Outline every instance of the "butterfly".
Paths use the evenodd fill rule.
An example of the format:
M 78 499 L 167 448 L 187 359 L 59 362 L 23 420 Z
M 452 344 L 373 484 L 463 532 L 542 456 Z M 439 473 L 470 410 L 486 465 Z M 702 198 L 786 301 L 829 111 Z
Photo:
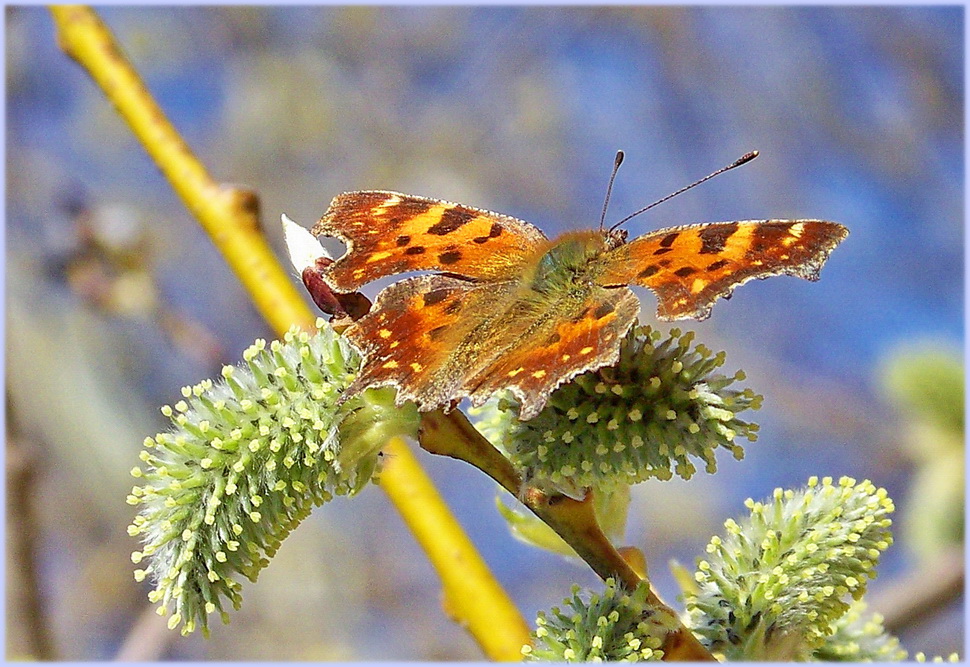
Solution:
M 529 420 L 541 411 L 553 390 L 577 375 L 615 363 L 622 339 L 637 319 L 640 301 L 628 285 L 648 286 L 658 298 L 657 317 L 662 320 L 705 319 L 716 300 L 748 280 L 786 273 L 814 281 L 831 251 L 847 236 L 848 230 L 838 223 L 820 220 L 753 220 L 707 223 L 659 229 L 629 241 L 621 229 L 572 231 L 550 240 L 536 226 L 516 218 L 456 203 L 386 191 L 357 191 L 337 195 L 311 233 L 337 238 L 348 246 L 344 255 L 326 268 L 322 278 L 338 293 L 352 293 L 374 280 L 403 273 L 429 271 L 434 273 L 404 278 L 381 291 L 370 311 L 343 332 L 363 357 L 362 368 L 344 396 L 350 397 L 370 387 L 396 386 L 398 405 L 412 400 L 421 411 L 452 408 L 463 397 L 478 406 L 499 390 L 510 390 L 520 401 L 519 419 Z

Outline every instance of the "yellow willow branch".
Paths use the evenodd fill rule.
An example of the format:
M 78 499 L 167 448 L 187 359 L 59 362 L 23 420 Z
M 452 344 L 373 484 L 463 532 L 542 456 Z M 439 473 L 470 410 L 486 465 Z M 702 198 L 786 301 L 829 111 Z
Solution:
M 162 112 L 106 27 L 91 8 L 80 6 L 51 6 L 61 48 L 87 71 L 114 106 L 225 258 L 268 323 L 281 335 L 294 323 L 308 330 L 313 326 L 314 318 L 258 228 L 258 197 L 251 191 L 216 183 Z M 528 627 L 422 471 L 410 450 L 398 441 L 388 444 L 391 461 L 381 478 L 381 485 L 421 544 L 441 578 L 452 615 L 465 626 L 490 658 L 497 660 L 518 660 L 522 645 L 529 642 Z M 435 525 L 429 524 L 429 517 L 434 517 Z
M 528 627 L 502 589 L 491 584 L 492 577 L 486 565 L 451 514 L 446 511 L 443 503 L 433 505 L 411 502 L 412 497 L 438 496 L 431 481 L 417 465 L 413 456 L 399 457 L 399 452 L 408 451 L 403 441 L 395 437 L 384 451 L 387 455 L 379 484 L 385 490 L 443 578 L 445 596 L 443 603 L 446 611 L 458 622 L 487 627 L 491 630 L 477 638 L 488 656 L 500 661 L 522 661 L 521 647 L 529 642 Z M 463 546 L 462 568 L 449 567 L 436 559 L 453 559 L 455 555 L 432 547 L 442 539 L 442 535 L 448 535 L 447 543 Z M 395 484 L 387 484 L 393 479 Z
M 276 259 L 259 229 L 257 196 L 252 191 L 215 182 L 181 137 L 154 100 L 139 76 L 119 48 L 110 31 L 90 8 L 82 6 L 53 6 L 49 8 L 54 18 L 60 48 L 85 69 L 116 109 L 191 212 L 198 220 L 251 296 L 258 310 L 277 332 L 285 331 L 293 323 L 312 331 L 314 319 L 296 292 L 288 275 Z

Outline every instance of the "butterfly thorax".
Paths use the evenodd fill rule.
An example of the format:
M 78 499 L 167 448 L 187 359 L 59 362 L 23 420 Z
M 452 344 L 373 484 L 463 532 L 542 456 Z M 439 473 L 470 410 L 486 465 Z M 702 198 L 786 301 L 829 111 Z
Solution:
M 523 281 L 529 289 L 543 295 L 554 294 L 562 296 L 571 291 L 586 291 L 594 283 L 598 270 L 602 263 L 597 261 L 606 252 L 622 243 L 623 236 L 595 231 L 568 232 L 550 242 L 538 257 L 531 280 Z

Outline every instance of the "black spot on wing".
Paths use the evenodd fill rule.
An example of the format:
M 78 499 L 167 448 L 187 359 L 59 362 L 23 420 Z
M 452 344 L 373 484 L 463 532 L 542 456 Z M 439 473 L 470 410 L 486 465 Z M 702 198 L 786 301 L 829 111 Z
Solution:
M 446 235 L 452 233 L 466 224 L 474 218 L 478 217 L 477 214 L 462 208 L 454 207 L 445 210 L 442 214 L 441 219 L 427 230 L 428 234 L 439 235 Z
M 477 237 L 472 240 L 478 244 L 482 244 L 488 241 L 493 238 L 496 238 L 502 234 L 503 230 L 502 226 L 497 223 L 493 223 L 487 236 Z
M 462 256 L 461 252 L 457 251 L 448 251 L 439 255 L 438 259 L 442 264 L 447 265 L 453 264 L 459 261 Z
M 791 224 L 787 223 L 765 223 L 757 226 L 752 235 L 751 245 L 747 252 L 748 256 L 753 256 L 763 253 L 780 245 L 782 240 L 790 236 L 790 230 Z
M 380 217 L 382 221 L 392 226 L 397 226 L 405 223 L 412 218 L 422 215 L 428 211 L 435 203 L 430 201 L 417 199 L 407 199 L 385 207 L 381 209 Z M 382 200 L 387 199 L 382 195 Z M 381 201 L 378 205 L 385 202 Z
M 698 233 L 702 241 L 701 254 L 715 254 L 721 252 L 724 248 L 728 239 L 738 230 L 738 223 L 729 223 L 729 224 L 710 226 L 702 228 Z

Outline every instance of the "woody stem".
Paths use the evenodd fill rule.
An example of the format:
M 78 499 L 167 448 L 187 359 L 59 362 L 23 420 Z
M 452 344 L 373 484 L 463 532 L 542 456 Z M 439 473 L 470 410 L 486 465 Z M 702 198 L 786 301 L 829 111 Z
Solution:
M 532 487 L 523 488 L 522 479 L 507 458 L 476 430 L 461 412 L 456 411 L 446 414 L 440 410 L 423 414 L 419 436 L 420 446 L 430 453 L 447 456 L 465 461 L 486 473 L 513 495 L 520 498 L 526 507 L 557 533 L 591 568 L 603 580 L 613 577 L 629 590 L 635 589 L 642 579 L 611 543 L 601 529 L 594 513 L 592 491 L 581 502 L 560 494 L 551 494 Z M 715 660 L 686 627 L 681 627 L 668 635 L 663 648 L 666 660 L 701 661 Z M 651 590 L 647 600 L 652 604 L 667 608 L 666 604 Z

